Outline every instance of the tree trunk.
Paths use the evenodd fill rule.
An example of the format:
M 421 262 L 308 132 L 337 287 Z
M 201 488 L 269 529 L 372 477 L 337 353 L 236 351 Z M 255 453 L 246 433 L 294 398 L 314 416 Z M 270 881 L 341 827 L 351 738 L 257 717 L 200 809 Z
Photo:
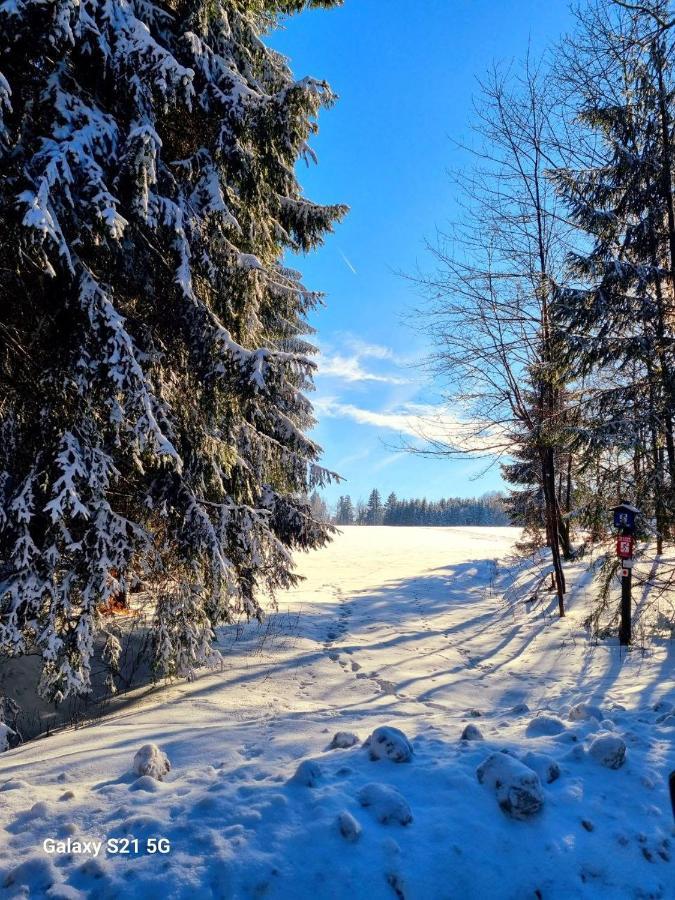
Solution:
M 554 454 L 552 448 L 546 448 L 541 452 L 542 460 L 542 474 L 547 530 L 550 536 L 550 546 L 554 570 L 556 591 L 558 599 L 558 605 L 560 617 L 565 617 L 564 595 L 566 590 L 565 578 L 560 555 L 560 537 L 558 525 L 558 506 L 556 500 L 556 492 Z

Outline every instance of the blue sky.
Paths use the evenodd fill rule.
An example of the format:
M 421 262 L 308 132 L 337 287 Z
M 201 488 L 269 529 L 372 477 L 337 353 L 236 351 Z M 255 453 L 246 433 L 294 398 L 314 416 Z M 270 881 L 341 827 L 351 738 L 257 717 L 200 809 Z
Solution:
M 565 0 L 347 0 L 341 9 L 308 11 L 288 21 L 285 31 L 271 35 L 270 42 L 290 58 L 295 75 L 325 78 L 341 98 L 336 106 L 322 114 L 319 134 L 313 141 L 320 165 L 298 170 L 306 195 L 318 202 L 347 202 L 352 211 L 319 251 L 294 261 L 303 272 L 307 286 L 327 292 L 326 305 L 312 317 L 321 351 L 315 405 L 320 422 L 313 435 L 324 448 L 324 465 L 344 475 L 346 482 L 325 492 L 331 502 L 341 493 L 365 499 L 373 486 L 403 496 L 467 496 L 502 487 L 497 466 L 486 470 L 486 460 L 431 460 L 395 450 L 403 437 L 415 441 L 420 422 L 436 412 L 440 396 L 415 364 L 424 357 L 428 343 L 409 323 L 419 297 L 400 273 L 434 268 L 424 243 L 457 217 L 456 192 L 447 171 L 467 165 L 467 159 L 454 143 L 470 142 L 473 99 L 479 78 L 494 61 L 520 60 L 529 47 L 536 55 L 556 41 L 572 22 Z

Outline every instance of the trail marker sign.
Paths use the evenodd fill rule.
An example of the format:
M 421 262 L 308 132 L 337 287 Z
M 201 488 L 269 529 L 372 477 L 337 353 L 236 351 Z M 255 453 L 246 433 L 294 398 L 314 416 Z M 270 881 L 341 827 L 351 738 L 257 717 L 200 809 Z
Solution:
M 632 558 L 633 554 L 634 539 L 632 535 L 621 535 L 617 538 L 616 551 L 618 557 L 623 560 L 627 560 Z
M 614 515 L 614 527 L 625 529 L 632 531 L 634 530 L 636 517 L 639 512 L 639 510 L 627 501 L 623 501 L 619 504 L 611 509 Z

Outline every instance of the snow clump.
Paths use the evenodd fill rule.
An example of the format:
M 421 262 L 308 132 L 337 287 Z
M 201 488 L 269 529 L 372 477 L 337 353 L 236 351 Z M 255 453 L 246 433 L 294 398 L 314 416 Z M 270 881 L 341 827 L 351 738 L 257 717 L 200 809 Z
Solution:
M 340 731 L 335 734 L 332 739 L 330 745 L 330 749 L 347 749 L 359 743 L 359 739 L 353 732 Z
M 468 724 L 464 729 L 461 736 L 461 740 L 466 741 L 480 741 L 484 740 L 482 733 L 478 727 L 472 724 Z
M 414 754 L 412 745 L 403 732 L 394 727 L 382 726 L 374 730 L 367 743 L 370 751 L 371 760 L 388 759 L 398 763 L 409 762 Z
M 167 756 L 156 744 L 150 743 L 141 747 L 134 756 L 133 765 L 133 770 L 136 775 L 141 776 L 148 776 L 154 779 L 161 781 L 170 770 L 171 766 Z
M 298 766 L 295 773 L 290 780 L 293 783 L 312 788 L 316 787 L 322 776 L 322 772 L 320 767 L 314 760 L 304 760 Z
M 566 730 L 566 726 L 562 720 L 555 716 L 544 715 L 542 714 L 531 720 L 526 729 L 526 735 L 529 737 L 552 736 L 557 735 Z
M 503 812 L 515 819 L 524 820 L 538 813 L 543 808 L 544 796 L 542 787 L 538 774 L 508 754 L 497 752 L 488 756 L 476 771 L 478 781 L 495 790 L 498 803 Z
M 362 832 L 362 828 L 359 822 L 347 811 L 342 811 L 338 816 L 338 824 L 341 835 L 349 842 L 356 842 L 359 838 Z
M 560 768 L 557 762 L 551 757 L 545 754 L 529 751 L 521 760 L 523 764 L 537 773 L 542 780 L 549 784 L 556 780 L 560 777 Z
M 568 714 L 568 719 L 571 721 L 585 721 L 594 718 L 600 721 L 605 718 L 603 711 L 598 707 L 585 703 L 580 703 L 571 707 Z
M 396 823 L 404 826 L 410 824 L 413 820 L 412 812 L 407 802 L 401 794 L 393 787 L 377 783 L 371 783 L 364 786 L 359 793 L 358 798 L 361 806 L 372 809 L 378 821 L 382 824 Z
M 626 749 L 626 745 L 622 738 L 615 734 L 606 733 L 600 735 L 593 740 L 589 748 L 589 754 L 598 762 L 604 766 L 611 769 L 617 769 L 621 767 L 625 761 Z

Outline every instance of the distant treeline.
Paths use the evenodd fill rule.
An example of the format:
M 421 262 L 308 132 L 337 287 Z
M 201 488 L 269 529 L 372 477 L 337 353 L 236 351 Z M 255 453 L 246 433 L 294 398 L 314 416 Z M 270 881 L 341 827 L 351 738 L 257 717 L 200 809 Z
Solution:
M 505 508 L 503 496 L 497 493 L 489 493 L 477 498 L 448 498 L 430 502 L 426 498 L 400 499 L 392 492 L 383 503 L 379 491 L 375 489 L 371 493 L 367 502 L 357 501 L 355 505 L 348 494 L 339 498 L 333 521 L 338 525 L 445 526 L 468 525 L 505 526 L 511 524 Z

